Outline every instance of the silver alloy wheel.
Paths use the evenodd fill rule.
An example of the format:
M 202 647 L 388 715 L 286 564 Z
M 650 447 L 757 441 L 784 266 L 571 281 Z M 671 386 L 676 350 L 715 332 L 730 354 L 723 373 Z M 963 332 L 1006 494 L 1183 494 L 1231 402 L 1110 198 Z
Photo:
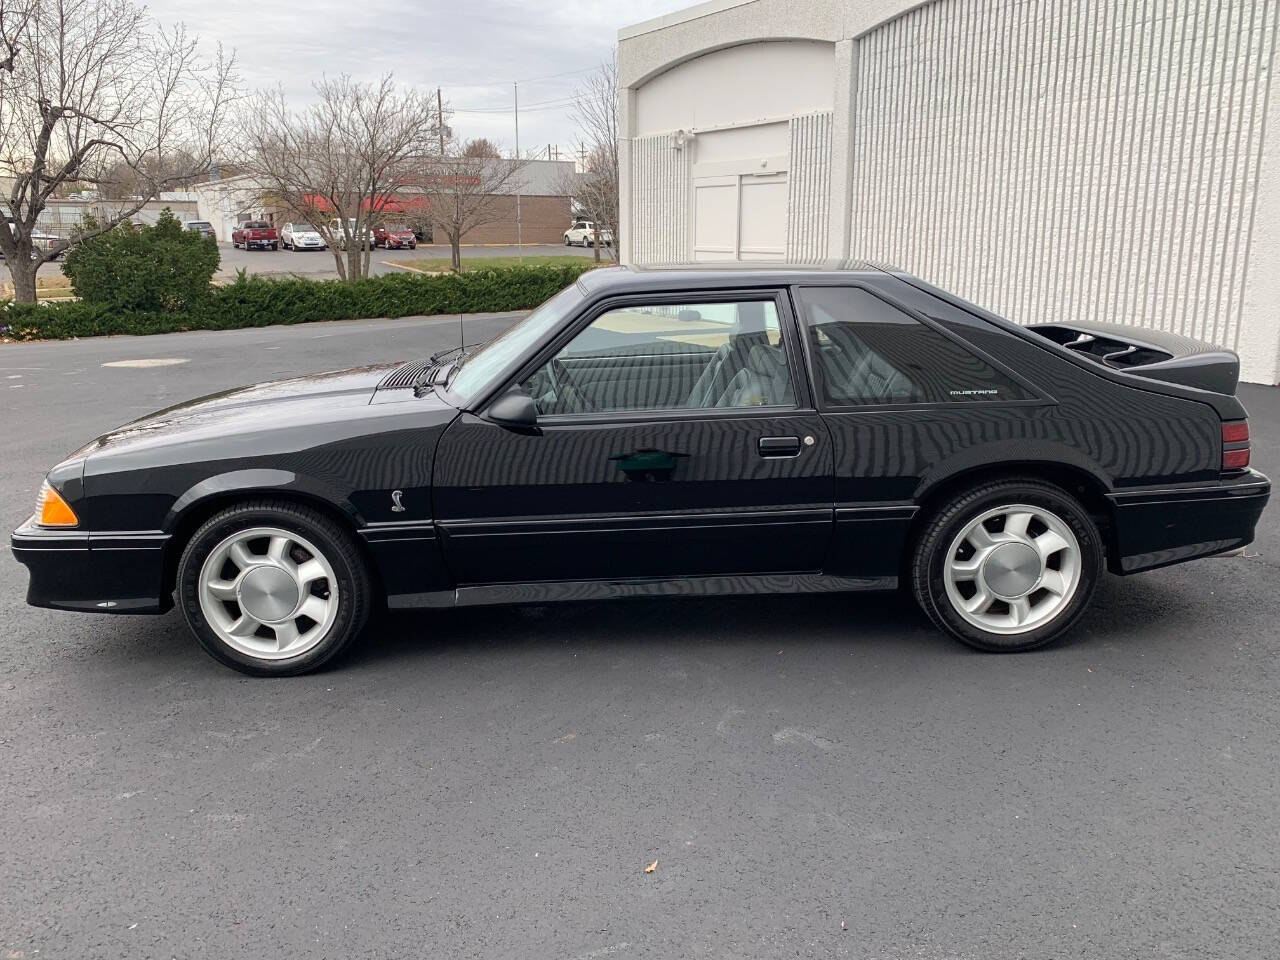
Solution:
M 259 659 L 274 660 L 296 657 L 311 649 L 324 638 L 336 618 L 339 601 L 337 582 L 332 565 L 314 545 L 299 534 L 276 527 L 263 526 L 238 531 L 217 544 L 201 566 L 198 589 L 201 610 L 210 627 L 224 643 L 243 654 Z
M 945 560 L 943 574 L 947 595 L 957 613 L 969 623 L 988 633 L 1010 635 L 1025 634 L 1048 623 L 1068 606 L 1081 581 L 1081 550 L 1076 536 L 1066 522 L 1046 508 L 1024 504 L 1010 504 L 990 509 L 971 520 L 952 541 Z

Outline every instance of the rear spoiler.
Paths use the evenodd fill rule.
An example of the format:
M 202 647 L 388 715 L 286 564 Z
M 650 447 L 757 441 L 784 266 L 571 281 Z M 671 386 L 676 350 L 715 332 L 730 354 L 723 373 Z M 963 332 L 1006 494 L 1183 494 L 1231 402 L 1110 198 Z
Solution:
M 1088 321 L 1027 325 L 1028 329 L 1062 347 L 1108 368 L 1149 379 L 1187 386 L 1228 396 L 1235 396 L 1239 375 L 1239 358 L 1235 352 L 1177 334 L 1122 325 Z

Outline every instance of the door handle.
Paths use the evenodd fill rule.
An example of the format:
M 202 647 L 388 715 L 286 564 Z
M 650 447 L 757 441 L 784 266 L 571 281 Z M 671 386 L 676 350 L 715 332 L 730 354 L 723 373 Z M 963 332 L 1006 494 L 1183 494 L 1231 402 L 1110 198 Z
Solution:
M 771 436 L 758 438 L 758 451 L 761 457 L 772 458 L 797 457 L 801 451 L 801 441 L 799 437 L 793 436 Z

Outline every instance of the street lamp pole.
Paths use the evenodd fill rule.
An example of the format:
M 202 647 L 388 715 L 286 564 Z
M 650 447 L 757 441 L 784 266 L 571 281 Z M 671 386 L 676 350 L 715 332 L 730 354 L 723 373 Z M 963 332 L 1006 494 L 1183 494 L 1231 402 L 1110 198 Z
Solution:
M 522 230 L 521 197 L 519 177 L 517 177 L 516 190 L 516 217 L 517 251 L 518 260 L 522 261 Z M 520 158 L 518 108 L 518 82 L 513 82 L 515 137 L 515 162 L 519 164 Z

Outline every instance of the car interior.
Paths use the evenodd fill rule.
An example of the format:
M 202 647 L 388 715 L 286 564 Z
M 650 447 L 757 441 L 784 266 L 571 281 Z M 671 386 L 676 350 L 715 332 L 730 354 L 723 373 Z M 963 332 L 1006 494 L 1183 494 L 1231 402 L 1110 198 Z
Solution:
M 794 391 L 774 304 L 770 301 L 627 308 L 604 313 L 525 383 L 541 416 L 611 411 L 721 408 L 793 405 Z

